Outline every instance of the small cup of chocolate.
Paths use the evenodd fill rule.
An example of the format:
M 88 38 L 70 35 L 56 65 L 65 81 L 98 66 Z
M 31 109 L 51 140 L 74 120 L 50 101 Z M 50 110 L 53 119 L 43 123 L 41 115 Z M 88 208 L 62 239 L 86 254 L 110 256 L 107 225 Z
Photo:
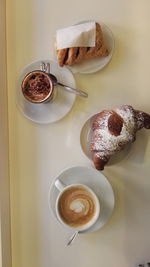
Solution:
M 50 101 L 52 101 L 54 97 L 54 86 L 52 81 L 48 74 L 46 72 L 38 70 L 36 70 L 27 74 L 24 78 L 21 85 L 22 92 L 25 98 L 29 101 L 33 103 L 44 103 Z

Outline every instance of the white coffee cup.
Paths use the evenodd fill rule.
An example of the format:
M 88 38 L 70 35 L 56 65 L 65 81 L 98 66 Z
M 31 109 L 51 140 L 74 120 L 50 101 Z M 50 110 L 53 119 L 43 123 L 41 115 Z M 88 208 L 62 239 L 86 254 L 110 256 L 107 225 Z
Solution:
M 74 229 L 76 231 L 84 231 L 90 228 L 97 220 L 100 214 L 100 203 L 98 198 L 91 188 L 90 189 L 87 185 L 81 184 L 72 184 L 67 186 L 64 184 L 58 179 L 55 181 L 55 185 L 60 192 L 57 198 L 56 203 L 56 214 L 59 221 L 62 225 L 68 228 Z M 76 188 L 83 190 L 83 193 L 85 190 L 85 194 L 87 194 L 90 198 L 90 204 L 92 201 L 93 208 L 94 206 L 94 211 L 93 213 L 87 222 L 80 224 L 73 225 L 63 220 L 62 216 L 60 213 L 60 201 L 64 195 L 65 192 L 69 192 L 71 190 L 78 189 Z M 82 202 L 82 199 L 75 199 L 77 200 L 73 200 L 69 207 L 73 212 L 77 213 L 82 211 L 82 207 L 84 210 L 84 199 Z M 87 215 L 85 215 L 86 217 L 87 219 Z M 84 216 L 83 219 L 84 221 Z

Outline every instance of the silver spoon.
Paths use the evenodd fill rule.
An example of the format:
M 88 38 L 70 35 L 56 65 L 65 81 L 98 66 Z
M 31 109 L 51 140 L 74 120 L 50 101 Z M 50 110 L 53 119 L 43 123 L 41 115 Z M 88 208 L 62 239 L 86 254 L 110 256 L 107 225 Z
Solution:
M 54 85 L 55 87 L 55 85 L 59 85 L 63 87 L 68 91 L 71 93 L 73 93 L 80 96 L 87 98 L 88 96 L 88 94 L 87 93 L 77 89 L 75 89 L 69 86 L 65 85 L 61 83 L 57 80 L 56 76 L 50 73 L 50 63 L 47 63 L 41 62 L 41 67 L 43 71 L 47 71 L 46 72 L 50 77 Z
M 68 244 L 67 242 L 67 246 L 71 245 L 72 243 L 79 233 L 79 231 L 75 231 L 75 233 L 73 233 L 73 234 L 69 239 Z
M 88 97 L 88 94 L 80 90 L 76 89 L 73 88 L 63 84 L 59 82 L 58 81 L 56 77 L 57 76 L 52 75 L 54 74 L 49 73 L 49 75 L 53 82 L 54 86 L 57 85 L 59 85 L 63 87 L 68 91 L 71 93 L 73 93 L 80 96 L 85 97 L 85 98 Z

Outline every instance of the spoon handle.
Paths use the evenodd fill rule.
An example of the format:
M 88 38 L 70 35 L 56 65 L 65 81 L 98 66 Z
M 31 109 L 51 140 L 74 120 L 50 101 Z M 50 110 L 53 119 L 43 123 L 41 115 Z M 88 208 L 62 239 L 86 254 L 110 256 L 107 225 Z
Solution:
M 87 96 L 88 98 L 88 94 L 80 90 L 76 89 L 73 88 L 63 84 L 59 82 L 57 84 L 61 86 L 67 88 L 65 89 L 72 93 L 74 93 L 81 96 L 86 98 Z
M 78 231 L 77 231 L 74 233 L 73 234 L 70 238 L 67 244 L 67 246 L 71 245 L 74 240 L 76 237 L 78 233 Z

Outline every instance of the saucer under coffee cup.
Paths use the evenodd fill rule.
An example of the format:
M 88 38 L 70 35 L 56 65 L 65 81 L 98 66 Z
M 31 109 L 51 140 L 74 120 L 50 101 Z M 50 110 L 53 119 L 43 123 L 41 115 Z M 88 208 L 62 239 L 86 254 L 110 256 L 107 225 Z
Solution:
M 100 214 L 100 203 L 98 198 L 92 189 L 87 186 L 88 185 L 80 184 L 72 184 L 67 186 L 58 179 L 55 182 L 55 184 L 56 188 L 60 191 L 56 200 L 56 214 L 59 221 L 62 225 L 75 230 L 76 231 L 83 231 L 89 229 L 97 220 Z

